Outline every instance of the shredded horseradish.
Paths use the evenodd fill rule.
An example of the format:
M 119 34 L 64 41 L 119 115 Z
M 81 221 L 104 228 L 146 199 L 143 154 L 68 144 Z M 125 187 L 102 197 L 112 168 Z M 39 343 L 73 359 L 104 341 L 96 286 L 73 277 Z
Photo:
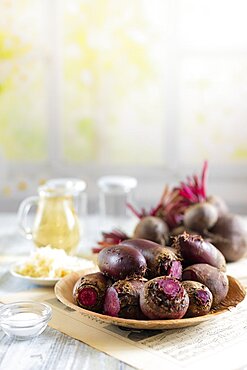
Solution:
M 55 249 L 48 246 L 39 248 L 34 252 L 22 263 L 17 265 L 15 269 L 15 272 L 21 275 L 26 276 L 37 278 L 61 278 L 67 275 L 73 271 L 78 271 L 83 270 L 88 268 L 92 268 L 95 266 L 93 262 L 88 260 L 76 257 L 68 256 L 64 250 L 60 249 Z

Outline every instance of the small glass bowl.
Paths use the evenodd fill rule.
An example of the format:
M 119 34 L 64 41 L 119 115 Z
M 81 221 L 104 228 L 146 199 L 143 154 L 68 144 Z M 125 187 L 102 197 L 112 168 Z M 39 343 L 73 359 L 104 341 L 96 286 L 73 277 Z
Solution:
M 51 307 L 45 304 L 32 301 L 22 301 L 3 305 L 0 309 L 0 325 L 2 329 L 9 337 L 14 338 L 20 340 L 26 340 L 37 336 L 42 333 L 45 329 L 50 319 L 51 319 L 52 311 Z

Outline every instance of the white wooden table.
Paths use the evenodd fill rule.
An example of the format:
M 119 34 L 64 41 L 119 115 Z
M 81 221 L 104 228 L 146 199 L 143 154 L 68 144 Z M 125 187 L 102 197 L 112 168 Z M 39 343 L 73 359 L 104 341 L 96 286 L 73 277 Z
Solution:
M 116 369 L 129 370 L 133 368 L 103 353 L 98 351 L 83 343 L 73 339 L 47 326 L 46 329 L 40 336 L 29 341 L 18 341 L 8 338 L 0 329 L 0 370 L 54 370 L 58 369 L 67 370 L 87 370 L 91 369 L 95 370 L 99 369 L 114 370 Z M 9 268 L 12 263 L 16 261 L 16 256 L 21 256 L 28 255 L 33 247 L 31 242 L 24 239 L 18 232 L 15 214 L 0 214 L 0 295 L 1 297 L 8 293 L 21 292 L 35 287 L 35 286 L 11 276 L 9 272 Z M 95 217 L 89 217 L 86 227 L 88 237 L 84 239 L 79 250 L 80 254 L 88 255 L 90 246 L 94 244 L 95 238 L 99 238 L 97 227 L 103 227 Z M 242 262 L 235 264 L 228 264 L 227 268 L 229 275 L 235 276 L 241 278 L 242 283 L 247 287 L 247 259 L 243 259 Z M 220 368 L 226 368 L 232 370 L 247 370 L 245 358 L 242 366 L 235 366 L 236 359 L 233 352 L 232 360 L 234 360 L 234 365 L 229 367 L 224 361 L 216 367 Z M 245 340 L 239 348 L 239 343 L 235 346 L 241 353 L 244 357 Z M 189 352 L 191 348 L 191 340 L 188 333 L 187 347 Z M 164 342 L 164 346 L 169 345 L 167 336 Z M 161 368 L 166 368 L 166 363 L 162 361 Z M 229 327 L 229 335 L 231 335 L 231 324 Z M 228 331 L 228 327 L 224 329 L 224 333 Z M 245 337 L 243 330 L 241 339 Z M 207 366 L 203 368 L 211 368 L 211 366 Z M 228 346 L 226 350 L 228 354 Z M 92 237 L 94 234 L 94 241 Z
M 54 370 L 58 369 L 69 370 L 89 370 L 93 369 L 110 370 L 129 370 L 133 368 L 113 358 L 63 334 L 47 326 L 45 331 L 39 337 L 26 341 L 18 341 L 11 339 L 0 330 L 0 369 L 5 370 L 48 370 L 46 369 Z M 6 294 L 30 289 L 35 287 L 28 283 L 20 281 L 10 275 L 8 271 L 9 267 L 13 262 L 14 256 L 18 255 L 22 256 L 28 254 L 32 247 L 31 242 L 25 240 L 19 233 L 17 229 L 16 214 L 0 214 L 0 297 Z

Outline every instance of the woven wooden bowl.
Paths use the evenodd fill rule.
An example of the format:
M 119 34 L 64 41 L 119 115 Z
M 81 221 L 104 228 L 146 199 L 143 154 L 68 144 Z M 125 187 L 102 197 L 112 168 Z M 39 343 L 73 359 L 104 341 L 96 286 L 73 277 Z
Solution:
M 57 298 L 65 305 L 83 315 L 83 314 L 89 316 L 93 319 L 94 318 L 99 319 L 106 323 L 128 328 L 137 329 L 161 329 L 159 330 L 181 328 L 197 325 L 213 318 L 226 312 L 231 308 L 236 306 L 245 298 L 246 292 L 244 288 L 238 280 L 228 275 L 229 285 L 229 289 L 227 297 L 221 303 L 217 308 L 213 310 L 207 315 L 193 318 L 188 318 L 164 320 L 140 320 L 126 319 L 108 316 L 106 315 L 97 313 L 81 308 L 74 303 L 72 294 L 73 288 L 76 282 L 82 275 L 74 272 L 59 281 L 55 287 L 55 293 Z

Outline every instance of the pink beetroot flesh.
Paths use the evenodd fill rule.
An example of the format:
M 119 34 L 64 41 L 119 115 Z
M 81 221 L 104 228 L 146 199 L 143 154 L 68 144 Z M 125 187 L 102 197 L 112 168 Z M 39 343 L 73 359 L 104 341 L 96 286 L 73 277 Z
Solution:
M 104 305 L 104 312 L 105 314 L 110 316 L 117 317 L 119 313 L 120 309 L 120 304 L 117 292 L 116 292 L 115 288 L 111 287 L 109 288 L 108 288 L 106 293 Z
M 163 290 L 164 294 L 168 297 L 171 298 L 175 298 L 179 292 L 180 291 L 180 287 L 179 283 L 171 279 L 168 279 L 164 280 L 160 280 L 158 283 L 159 289 Z
M 172 265 L 168 268 L 168 276 L 171 277 L 178 279 L 181 279 L 182 275 L 182 266 L 180 261 L 174 261 L 170 264 Z
M 82 288 L 78 296 L 78 301 L 82 304 L 80 305 L 91 307 L 89 306 L 94 306 L 97 302 L 97 297 L 98 297 L 97 293 L 94 289 L 89 287 L 84 287 L 86 288 Z
M 207 291 L 202 290 L 198 290 L 196 293 L 196 299 L 199 300 L 202 305 L 206 306 L 209 301 L 210 301 L 210 297 Z

